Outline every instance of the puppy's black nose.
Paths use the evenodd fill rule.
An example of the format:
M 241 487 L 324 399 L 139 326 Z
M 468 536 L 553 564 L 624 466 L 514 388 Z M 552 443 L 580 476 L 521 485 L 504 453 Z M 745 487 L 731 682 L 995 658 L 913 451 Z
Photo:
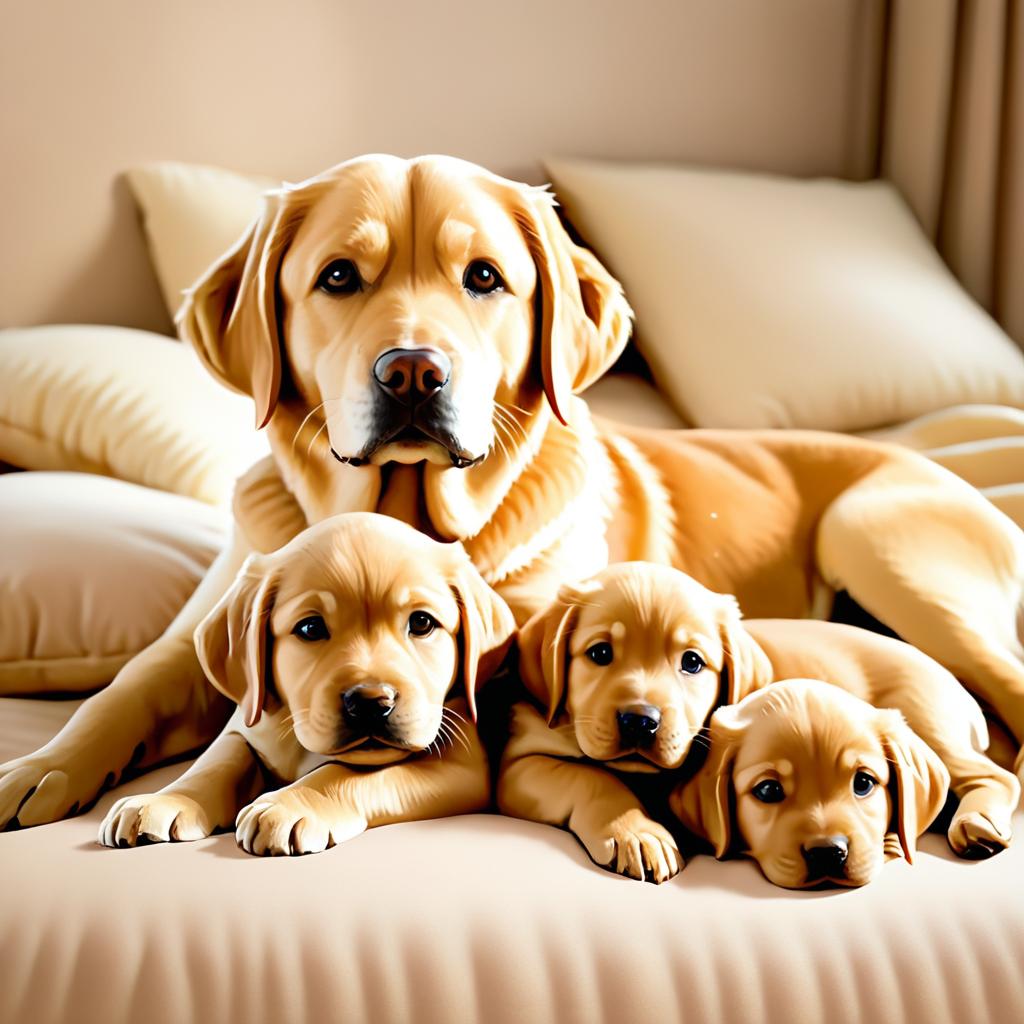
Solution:
M 626 746 L 643 746 L 650 743 L 656 735 L 660 724 L 661 712 L 657 707 L 647 704 L 634 704 L 619 709 L 616 715 L 621 741 Z
M 353 724 L 366 727 L 372 727 L 383 722 L 394 710 L 397 694 L 395 688 L 385 683 L 367 682 L 351 687 L 342 694 L 342 703 L 345 715 Z
M 807 865 L 807 881 L 811 882 L 829 877 L 834 878 L 842 875 L 849 851 L 849 841 L 846 835 L 835 835 L 812 840 L 803 846 L 802 853 Z
M 451 371 L 451 361 L 444 353 L 432 348 L 413 349 L 393 348 L 381 354 L 373 365 L 373 376 L 379 386 L 400 404 L 411 407 L 424 401 L 446 386 L 449 380 Z

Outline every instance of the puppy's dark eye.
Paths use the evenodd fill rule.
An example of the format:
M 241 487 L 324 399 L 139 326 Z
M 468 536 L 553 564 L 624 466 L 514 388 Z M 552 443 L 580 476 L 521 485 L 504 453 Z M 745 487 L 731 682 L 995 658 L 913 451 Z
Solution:
M 860 797 L 865 797 L 870 794 L 878 783 L 871 775 L 863 771 L 858 771 L 855 775 L 853 781 L 853 791 L 855 796 Z
M 345 295 L 355 293 L 361 289 L 362 283 L 358 271 L 352 261 L 345 259 L 339 259 L 331 262 L 321 273 L 315 286 L 320 290 L 332 295 Z
M 307 642 L 315 642 L 330 639 L 330 634 L 324 619 L 318 615 L 313 615 L 300 620 L 291 631 L 294 635 Z
M 408 627 L 409 634 L 415 637 L 422 638 L 428 636 L 437 628 L 438 624 L 436 620 L 426 612 L 420 611 L 415 611 L 409 616 Z
M 754 786 L 751 792 L 754 797 L 762 803 L 771 804 L 780 802 L 784 799 L 785 795 L 784 789 L 779 781 L 772 779 L 767 779 Z
M 601 666 L 608 666 L 613 660 L 613 650 L 611 645 L 606 642 L 598 642 L 589 647 L 585 652 L 586 656 L 595 664 Z
M 463 281 L 463 287 L 472 294 L 479 295 L 485 295 L 499 290 L 503 290 L 505 286 L 503 279 L 493 265 L 483 260 L 475 260 L 467 267 Z
M 683 653 L 681 661 L 681 671 L 687 674 L 698 674 L 706 665 L 705 661 L 699 653 L 694 650 L 688 650 Z

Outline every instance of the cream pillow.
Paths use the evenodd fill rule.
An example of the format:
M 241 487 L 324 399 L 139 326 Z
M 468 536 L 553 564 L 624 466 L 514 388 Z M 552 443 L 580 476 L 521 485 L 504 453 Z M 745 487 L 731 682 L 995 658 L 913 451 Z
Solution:
M 78 691 L 106 684 L 127 660 L 158 637 L 181 608 L 225 542 L 229 513 L 186 498 L 88 474 L 39 472 L 0 474 L 0 682 L 0 694 L 29 693 L 50 690 Z
M 962 402 L 1024 405 L 1024 355 L 964 290 L 945 266 L 894 187 L 884 182 L 853 184 L 829 180 L 795 180 L 741 173 L 555 159 L 545 162 L 554 187 L 571 220 L 623 284 L 636 313 L 636 340 L 659 385 L 687 421 L 702 427 L 803 427 L 851 431 L 883 426 Z
M 216 168 L 172 162 L 161 162 L 132 169 L 125 175 L 139 208 L 153 263 L 168 309 L 173 318 L 181 304 L 183 292 L 223 253 L 233 246 L 261 210 L 263 192 L 281 184 L 269 178 L 242 175 Z
M 105 326 L 48 326 L 0 330 L 0 462 L 31 469 L 81 471 L 116 477 L 213 503 L 229 502 L 236 477 L 268 452 L 266 438 L 255 431 L 252 402 L 216 384 L 189 348 L 164 336 L 124 328 Z

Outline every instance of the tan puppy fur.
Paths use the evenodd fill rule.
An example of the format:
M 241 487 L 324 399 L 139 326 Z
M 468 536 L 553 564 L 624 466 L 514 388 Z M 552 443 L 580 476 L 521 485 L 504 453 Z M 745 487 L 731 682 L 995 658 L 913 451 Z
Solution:
M 645 563 L 619 563 L 580 584 L 564 586 L 557 601 L 528 622 L 519 637 L 521 678 L 545 713 L 518 703 L 498 783 L 498 804 L 505 813 L 572 828 L 596 862 L 616 867 L 619 841 L 635 842 L 642 851 L 666 842 L 650 825 L 637 800 L 611 772 L 679 768 L 716 705 L 737 701 L 779 678 L 820 677 L 875 706 L 897 708 L 947 765 L 960 805 L 948 830 L 950 845 L 960 856 L 985 857 L 1007 846 L 1020 789 L 1017 779 L 985 757 L 989 734 L 979 706 L 947 670 L 908 644 L 849 626 L 808 620 L 742 620 L 736 599 L 710 591 L 680 571 Z M 643 746 L 623 745 L 618 716 L 640 705 L 656 709 L 658 728 Z M 645 838 L 625 834 L 618 823 L 627 808 Z M 597 665 L 591 658 L 595 645 L 608 645 Z M 624 865 L 635 878 L 647 875 L 634 863 Z M 574 787 L 567 781 L 576 775 L 587 783 Z
M 952 670 L 1024 740 L 1024 654 L 1016 630 L 1024 583 L 1024 534 L 967 484 L 912 452 L 860 439 L 800 431 L 648 431 L 593 421 L 578 394 L 612 365 L 628 338 L 631 314 L 618 284 L 592 254 L 574 243 L 560 224 L 550 195 L 454 159 L 371 156 L 347 162 L 308 181 L 271 192 L 253 228 L 193 287 L 182 309 L 179 328 L 216 379 L 254 398 L 257 423 L 267 428 L 274 457 L 242 480 L 236 499 L 237 536 L 164 636 L 125 667 L 109 688 L 89 700 L 48 746 L 0 767 L 0 825 L 47 822 L 89 802 L 129 765 L 154 763 L 212 739 L 229 713 L 207 682 L 190 643 L 193 629 L 222 597 L 249 552 L 275 550 L 309 525 L 345 511 L 384 511 L 440 539 L 461 540 L 478 570 L 523 622 L 553 599 L 563 581 L 586 578 L 612 561 L 647 560 L 681 568 L 717 591 L 736 594 L 749 614 L 794 617 L 826 614 L 834 591 L 846 590 L 873 615 Z M 428 349 L 444 364 L 434 396 L 403 426 L 373 375 L 383 354 Z
M 709 758 L 699 774 L 672 797 L 673 808 L 689 828 L 709 838 L 721 858 L 734 842 L 758 863 L 766 877 L 776 885 L 794 889 L 828 884 L 854 888 L 873 880 L 887 858 L 902 856 L 912 863 L 917 839 L 943 807 L 948 781 L 947 771 L 935 753 L 909 728 L 897 710 L 879 710 L 832 685 L 812 680 L 788 680 L 751 694 L 738 704 L 718 708 L 711 721 Z
M 371 514 L 350 514 L 322 522 L 273 555 L 251 558 L 229 592 L 195 632 L 200 658 L 211 681 L 240 706 L 223 733 L 184 776 L 157 794 L 127 797 L 115 804 L 100 827 L 100 842 L 110 846 L 200 838 L 237 820 L 238 843 L 251 854 L 315 853 L 377 824 L 480 810 L 489 800 L 488 766 L 475 729 L 475 689 L 499 663 L 515 629 L 510 611 L 479 576 L 460 547 L 437 543 L 397 521 Z M 260 795 L 239 813 L 239 807 L 260 791 L 264 771 L 291 786 Z M 460 680 L 466 695 L 449 700 L 450 689 Z

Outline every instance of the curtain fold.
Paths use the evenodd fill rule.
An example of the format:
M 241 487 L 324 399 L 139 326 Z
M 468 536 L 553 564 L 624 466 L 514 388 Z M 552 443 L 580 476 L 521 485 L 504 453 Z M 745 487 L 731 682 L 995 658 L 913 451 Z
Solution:
M 1024 347 L 1024 19 L 1021 0 L 890 0 L 887 27 L 887 57 L 881 123 L 880 172 L 901 189 L 954 273 L 976 299 L 997 318 L 1016 341 Z

